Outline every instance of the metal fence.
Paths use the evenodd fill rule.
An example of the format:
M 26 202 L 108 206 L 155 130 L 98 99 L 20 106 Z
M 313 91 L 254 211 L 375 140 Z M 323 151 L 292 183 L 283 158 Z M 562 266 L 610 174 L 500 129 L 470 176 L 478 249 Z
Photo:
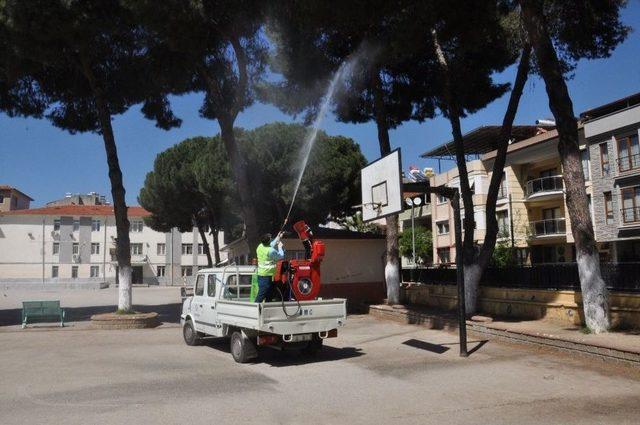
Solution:
M 580 286 L 577 263 L 555 263 L 526 266 L 518 266 L 501 268 L 489 267 L 484 271 L 481 280 L 481 285 L 502 287 L 560 290 L 564 289 L 579 290 Z M 615 291 L 640 292 L 640 263 L 601 263 L 602 276 L 608 288 Z M 403 282 L 417 282 L 448 285 L 456 285 L 456 268 L 406 268 L 402 270 Z

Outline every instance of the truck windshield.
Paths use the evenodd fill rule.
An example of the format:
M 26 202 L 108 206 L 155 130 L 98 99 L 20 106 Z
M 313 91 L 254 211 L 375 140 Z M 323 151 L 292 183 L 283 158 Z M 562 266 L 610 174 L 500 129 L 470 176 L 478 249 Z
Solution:
M 232 299 L 245 301 L 249 301 L 251 289 L 251 275 L 239 275 L 231 274 L 227 279 L 224 292 L 224 299 Z

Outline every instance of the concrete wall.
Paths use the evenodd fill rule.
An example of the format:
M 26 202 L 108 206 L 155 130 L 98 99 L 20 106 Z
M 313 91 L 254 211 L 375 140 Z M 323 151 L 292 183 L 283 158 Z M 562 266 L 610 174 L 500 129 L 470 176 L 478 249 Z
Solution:
M 491 316 L 528 320 L 547 320 L 567 325 L 584 325 L 581 293 L 577 291 L 563 291 L 505 288 L 481 286 L 479 302 L 481 312 Z M 455 310 L 457 306 L 457 286 L 442 285 L 416 284 L 403 289 L 403 294 L 405 302 L 416 305 L 423 305 L 450 310 Z M 640 294 L 613 292 L 609 296 L 612 327 L 627 327 L 640 328 Z

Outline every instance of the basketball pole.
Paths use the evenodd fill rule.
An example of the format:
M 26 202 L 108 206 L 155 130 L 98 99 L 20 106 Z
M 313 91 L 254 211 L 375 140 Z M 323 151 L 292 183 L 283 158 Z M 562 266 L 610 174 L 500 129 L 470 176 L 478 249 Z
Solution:
M 460 194 L 458 189 L 444 186 L 431 187 L 428 180 L 423 182 L 403 183 L 403 190 L 410 191 L 421 192 L 427 194 L 432 194 L 441 195 L 449 199 L 454 213 L 454 227 L 456 251 L 456 274 L 459 328 L 460 357 L 468 357 L 466 323 L 465 292 L 464 275 L 463 248 L 461 217 L 460 208 Z

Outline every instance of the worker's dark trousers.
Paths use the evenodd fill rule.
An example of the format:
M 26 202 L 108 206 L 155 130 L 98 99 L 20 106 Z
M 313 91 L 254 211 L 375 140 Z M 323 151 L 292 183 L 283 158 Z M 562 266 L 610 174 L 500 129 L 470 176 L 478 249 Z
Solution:
M 258 276 L 258 285 L 259 289 L 255 300 L 256 304 L 266 300 L 267 302 L 271 301 L 272 277 L 270 276 Z

